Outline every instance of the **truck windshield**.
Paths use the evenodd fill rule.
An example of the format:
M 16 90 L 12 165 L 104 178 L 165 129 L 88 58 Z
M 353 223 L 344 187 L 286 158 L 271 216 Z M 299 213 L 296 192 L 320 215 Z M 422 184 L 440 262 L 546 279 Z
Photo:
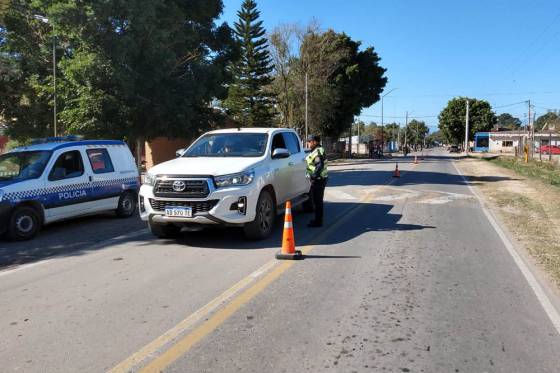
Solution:
M 0 155 L 0 181 L 13 180 L 25 180 L 37 178 L 41 176 L 51 155 L 51 151 L 25 151 L 21 152 L 13 152 Z
M 209 134 L 202 137 L 191 146 L 183 155 L 183 157 L 259 157 L 265 154 L 268 136 L 269 135 L 261 133 L 220 133 L 218 134 Z

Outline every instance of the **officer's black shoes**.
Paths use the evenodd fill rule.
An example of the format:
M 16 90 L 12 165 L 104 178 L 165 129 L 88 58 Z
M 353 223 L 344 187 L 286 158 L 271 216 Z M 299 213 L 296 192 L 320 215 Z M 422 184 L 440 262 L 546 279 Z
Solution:
M 307 226 L 313 228 L 317 228 L 322 227 L 322 222 L 318 222 L 314 220 L 313 220 L 309 222 Z

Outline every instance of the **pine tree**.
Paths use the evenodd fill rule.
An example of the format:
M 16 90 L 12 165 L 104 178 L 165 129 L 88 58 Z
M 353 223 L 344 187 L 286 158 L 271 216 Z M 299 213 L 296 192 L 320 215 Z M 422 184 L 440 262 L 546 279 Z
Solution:
M 271 73 L 273 69 L 272 61 L 268 48 L 268 41 L 265 36 L 266 32 L 262 25 L 263 21 L 259 20 L 260 13 L 254 0 L 244 0 L 241 9 L 238 13 L 238 21 L 234 23 L 234 30 L 240 49 L 240 59 L 231 66 L 235 81 L 228 87 L 228 97 L 224 105 L 234 120 L 245 126 L 257 127 L 266 127 L 271 126 L 275 111 L 273 97 L 269 90 L 269 86 L 272 81 Z

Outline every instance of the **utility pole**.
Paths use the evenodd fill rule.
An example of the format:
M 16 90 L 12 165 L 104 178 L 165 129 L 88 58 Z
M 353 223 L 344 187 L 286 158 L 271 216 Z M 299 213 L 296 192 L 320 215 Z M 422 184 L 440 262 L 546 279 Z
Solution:
M 466 126 L 465 137 L 465 153 L 468 154 L 469 148 L 469 106 L 469 102 L 470 101 L 466 100 L 466 115 L 465 122 Z
M 401 150 L 400 135 L 400 123 L 398 124 L 397 133 L 397 151 L 400 151 Z
M 397 89 L 399 88 L 394 88 L 385 94 L 381 96 L 381 155 L 383 155 L 384 149 L 384 97 L 388 95 Z
M 53 77 L 54 99 L 54 116 L 53 120 L 54 124 L 54 135 L 56 138 L 57 134 L 57 97 L 56 76 L 56 36 L 54 23 L 50 23 L 52 24 L 53 32 L 53 47 L 52 51 L 53 57 Z
M 407 149 L 407 137 L 408 119 L 408 111 L 406 111 L 405 129 L 404 136 L 404 144 L 405 152 Z
M 308 90 L 308 74 L 306 71 L 305 78 L 305 140 L 307 143 L 308 137 Z
M 46 24 L 51 24 L 53 32 L 52 41 L 53 70 L 53 101 L 54 105 L 53 109 L 53 128 L 54 136 L 57 137 L 57 98 L 56 75 L 56 32 L 54 23 L 46 17 L 39 15 L 34 15 L 33 17 L 38 20 Z

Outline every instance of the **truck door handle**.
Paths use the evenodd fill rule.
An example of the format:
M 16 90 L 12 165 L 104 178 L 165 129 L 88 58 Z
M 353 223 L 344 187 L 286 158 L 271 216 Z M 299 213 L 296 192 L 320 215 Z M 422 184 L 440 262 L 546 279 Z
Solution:
M 93 176 L 89 176 L 89 182 L 93 182 Z
M 289 166 L 294 166 L 295 164 L 295 162 L 289 162 Z

